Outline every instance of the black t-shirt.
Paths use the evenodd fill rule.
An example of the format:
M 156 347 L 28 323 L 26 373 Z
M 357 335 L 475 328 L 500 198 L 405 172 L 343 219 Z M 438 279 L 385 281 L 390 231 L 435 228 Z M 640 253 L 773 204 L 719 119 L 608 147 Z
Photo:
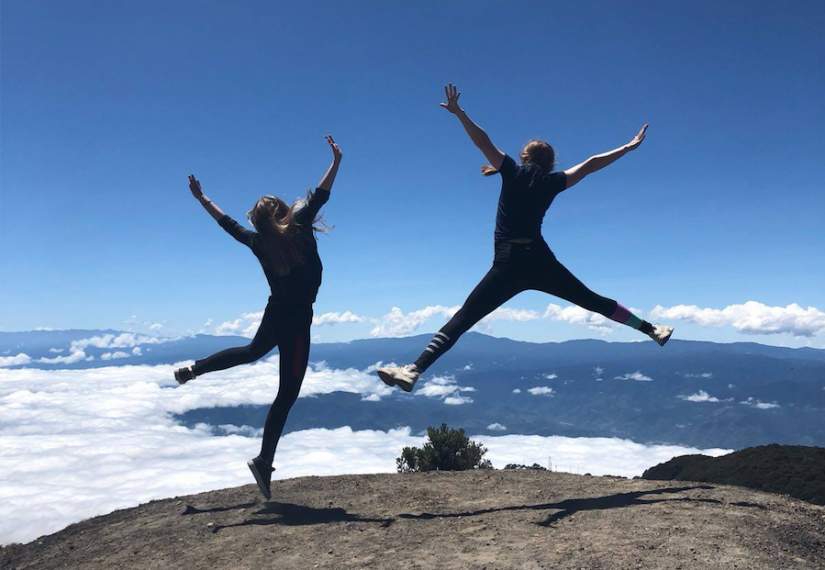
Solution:
M 238 241 L 250 248 L 260 262 L 269 284 L 272 293 L 271 302 L 283 305 L 301 305 L 314 303 L 321 283 L 322 266 L 312 228 L 312 223 L 323 204 L 327 202 L 330 196 L 330 192 L 317 187 L 302 205 L 295 210 L 295 217 L 306 243 L 304 251 L 304 263 L 293 267 L 290 273 L 280 276 L 265 261 L 265 255 L 260 245 L 260 237 L 258 233 L 246 229 L 228 215 L 224 215 L 219 221 L 219 225 Z
M 562 172 L 543 173 L 537 166 L 530 163 L 518 166 L 510 156 L 506 155 L 499 171 L 502 177 L 502 187 L 498 205 L 495 232 L 495 242 L 499 242 L 515 239 L 525 239 L 542 240 L 541 227 L 545 213 L 555 197 L 566 188 L 566 175 Z

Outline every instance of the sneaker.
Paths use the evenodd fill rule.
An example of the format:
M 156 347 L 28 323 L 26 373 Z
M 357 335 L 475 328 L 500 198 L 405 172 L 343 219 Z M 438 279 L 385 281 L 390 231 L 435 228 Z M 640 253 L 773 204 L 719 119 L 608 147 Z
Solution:
M 260 457 L 256 457 L 246 462 L 251 471 L 256 481 L 261 492 L 268 501 L 271 497 L 270 487 L 271 479 L 271 475 L 275 470 L 274 468 L 266 464 Z
M 653 331 L 647 335 L 660 345 L 660 346 L 664 346 L 672 335 L 674 328 L 669 326 L 653 325 Z
M 195 375 L 191 367 L 184 367 L 186 368 L 181 368 L 175 371 L 174 375 L 177 382 L 182 385 L 186 383 L 186 382 L 195 378 Z
M 378 368 L 377 372 L 381 380 L 388 386 L 398 386 L 406 392 L 411 392 L 415 384 L 420 377 L 420 373 L 412 365 L 407 366 Z

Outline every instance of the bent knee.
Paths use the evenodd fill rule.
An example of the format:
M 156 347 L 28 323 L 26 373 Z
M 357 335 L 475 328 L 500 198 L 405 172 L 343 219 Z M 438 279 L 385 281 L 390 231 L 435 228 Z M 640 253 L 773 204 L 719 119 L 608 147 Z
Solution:
M 263 346 L 250 345 L 246 347 L 246 354 L 247 362 L 252 362 L 259 359 L 263 357 L 270 352 L 271 348 Z

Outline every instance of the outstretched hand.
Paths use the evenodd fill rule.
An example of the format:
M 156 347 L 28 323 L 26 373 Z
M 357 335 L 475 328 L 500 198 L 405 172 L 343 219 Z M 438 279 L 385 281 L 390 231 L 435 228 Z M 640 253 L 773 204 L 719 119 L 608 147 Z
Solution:
M 635 150 L 643 141 L 645 137 L 646 131 L 648 127 L 648 124 L 644 124 L 644 125 L 636 136 L 632 140 L 628 145 L 628 150 Z
M 325 135 L 325 139 L 331 147 L 333 154 L 334 160 L 336 163 L 341 161 L 343 155 L 337 143 L 336 144 L 331 135 Z
M 444 108 L 451 113 L 456 114 L 461 111 L 460 107 L 458 105 L 458 100 L 461 94 L 453 84 L 449 83 L 445 88 L 445 94 L 447 99 L 447 103 L 440 103 L 440 106 Z
M 199 200 L 203 197 L 203 194 L 200 183 L 194 176 L 190 174 L 188 178 L 189 178 L 189 186 L 190 190 L 195 198 Z

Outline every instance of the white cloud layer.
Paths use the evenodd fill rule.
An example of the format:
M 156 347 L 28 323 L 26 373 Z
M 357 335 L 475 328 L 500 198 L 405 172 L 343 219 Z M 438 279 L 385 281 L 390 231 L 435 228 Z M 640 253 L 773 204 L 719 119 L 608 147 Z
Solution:
M 462 394 L 464 392 L 474 392 L 476 388 L 465 386 L 459 386 L 453 376 L 431 377 L 424 385 L 417 388 L 415 392 L 415 396 L 421 396 L 443 400 L 446 405 L 460 405 L 474 402 L 471 398 Z
M 471 436 L 473 440 L 481 442 L 489 451 L 486 457 L 492 460 L 495 467 L 500 468 L 509 463 L 529 465 L 536 463 L 547 467 L 550 460 L 554 470 L 580 474 L 589 473 L 593 475 L 619 475 L 627 477 L 639 476 L 648 468 L 680 455 L 700 453 L 713 456 L 722 455 L 731 451 L 722 449 L 697 449 L 666 445 L 645 445 L 617 438 L 572 438 L 560 436 L 514 435 L 486 436 Z
M 555 303 L 549 303 L 543 317 L 551 320 L 564 322 L 574 324 L 584 325 L 603 336 L 605 336 L 613 331 L 614 322 L 599 314 L 588 311 L 578 306 L 572 305 L 563 308 Z
M 446 307 L 438 305 L 436 306 L 429 306 L 417 311 L 412 311 L 406 314 L 397 307 L 392 307 L 389 313 L 382 316 L 378 321 L 377 326 L 372 329 L 370 333 L 370 337 L 401 337 L 408 336 L 415 332 L 422 324 L 434 316 L 438 315 L 446 318 L 450 318 L 457 312 L 460 307 Z
M 750 396 L 747 400 L 739 402 L 741 404 L 753 407 L 757 409 L 765 410 L 777 408 L 781 406 L 775 402 L 773 403 L 761 402 L 761 401 Z
M 102 349 L 132 348 L 131 354 L 121 351 L 108 352 L 101 355 L 101 360 L 109 360 L 127 357 L 133 355 L 141 356 L 142 352 L 140 345 L 149 344 L 159 344 L 175 340 L 182 337 L 157 337 L 128 332 L 116 335 L 112 334 L 99 335 L 71 342 L 68 355 L 49 358 L 45 357 L 37 359 L 38 363 L 55 364 L 72 364 L 77 362 L 94 360 L 94 356 L 87 356 L 85 349 L 90 346 Z M 54 353 L 62 353 L 64 349 L 49 349 Z
M 20 353 L 14 356 L 6 356 L 0 357 L 0 367 L 18 366 L 21 365 L 29 364 L 32 360 L 30 356 L 24 353 Z
M 538 396 L 551 396 L 554 394 L 554 390 L 552 388 L 545 386 L 540 386 L 538 387 L 534 387 L 527 390 L 530 394 Z
M 264 312 L 259 310 L 259 312 L 245 313 L 239 318 L 232 321 L 225 321 L 215 327 L 214 334 L 220 336 L 244 336 L 248 338 L 252 338 L 259 328 Z
M 701 402 L 721 402 L 718 398 L 711 396 L 705 391 L 700 389 L 697 393 L 690 395 L 686 396 L 682 395 L 679 398 L 687 401 L 700 403 Z
M 398 307 L 392 307 L 390 311 L 380 317 L 358 315 L 349 311 L 325 313 L 314 317 L 313 325 L 331 325 L 361 323 L 370 323 L 375 324 L 368 335 L 373 338 L 404 337 L 414 334 L 431 319 L 439 317 L 444 321 L 450 318 L 459 310 L 460 306 L 450 307 L 435 305 L 405 313 Z M 472 330 L 491 333 L 493 324 L 498 321 L 523 322 L 545 319 L 584 325 L 603 336 L 611 333 L 617 324 L 602 316 L 573 305 L 563 307 L 550 303 L 544 312 L 517 308 L 499 307 L 479 322 Z M 264 312 L 244 313 L 240 318 L 220 323 L 214 328 L 214 335 L 237 335 L 251 338 L 256 332 Z
M 615 376 L 614 379 L 621 380 L 630 380 L 647 382 L 652 381 L 652 378 L 647 376 L 643 374 L 639 371 L 632 373 L 628 373 L 622 376 Z
M 79 370 L 5 369 L 0 377 L 0 462 L 4 466 L 0 489 L 0 543 L 31 540 L 80 520 L 157 499 L 252 483 L 244 461 L 258 453 L 260 440 L 243 436 L 259 434 L 260 426 L 237 426 L 227 435 L 215 436 L 207 425 L 188 428 L 175 423 L 169 415 L 203 407 L 270 403 L 277 391 L 278 357 L 206 376 L 178 388 L 172 373 L 176 366 L 126 366 Z M 316 429 L 289 434 L 282 440 L 276 459 L 276 478 L 349 473 L 394 472 L 396 458 L 404 446 L 421 445 L 424 438 L 411 435 L 410 429 L 353 432 L 349 427 L 332 430 Z M 543 463 L 552 455 L 553 463 L 573 471 L 637 476 L 646 468 L 677 455 L 701 452 L 693 449 L 660 446 L 648 447 L 623 440 L 525 436 L 478 437 L 490 450 L 489 457 L 498 468 L 507 463 Z M 341 391 L 360 394 L 367 400 L 391 393 L 368 369 L 333 370 L 317 364 L 308 371 L 301 396 Z M 462 398 L 471 387 L 460 387 L 448 397 Z M 433 386 L 456 386 L 447 380 Z
M 785 307 L 777 306 L 772 307 L 756 301 L 747 301 L 746 303 L 730 305 L 722 309 L 701 308 L 694 305 L 678 305 L 668 308 L 657 305 L 650 313 L 651 318 L 660 319 L 676 319 L 706 327 L 716 327 L 731 326 L 743 334 L 776 334 L 787 333 L 795 336 L 810 337 L 825 332 L 825 312 L 811 306 L 806 309 L 795 303 L 790 304 Z
M 341 312 L 331 312 L 316 316 L 313 317 L 312 325 L 330 325 L 348 323 L 361 323 L 369 320 L 369 318 L 357 315 L 349 311 Z
M 814 307 L 803 308 L 796 304 L 791 304 L 786 307 L 770 307 L 755 301 L 749 301 L 743 304 L 735 304 L 722 309 L 701 308 L 694 305 L 676 305 L 668 308 L 658 305 L 648 314 L 648 318 L 658 320 L 682 320 L 705 327 L 731 326 L 743 334 L 772 334 L 787 333 L 797 336 L 809 337 L 825 332 L 825 313 Z M 435 305 L 404 313 L 399 307 L 392 307 L 390 311 L 380 317 L 358 315 L 349 311 L 324 313 L 313 318 L 314 325 L 333 325 L 371 323 L 375 326 L 369 332 L 369 337 L 402 337 L 414 334 L 431 319 L 439 317 L 443 322 L 452 317 L 461 307 Z M 607 336 L 621 326 L 607 318 L 574 305 L 562 306 L 550 302 L 543 312 L 518 308 L 500 307 L 479 322 L 473 330 L 491 333 L 496 321 L 523 322 L 545 319 L 585 326 L 602 336 Z M 244 313 L 239 319 L 222 322 L 214 328 L 214 335 L 238 335 L 251 338 L 258 329 L 263 312 Z M 643 315 L 642 310 L 630 307 L 632 314 Z

